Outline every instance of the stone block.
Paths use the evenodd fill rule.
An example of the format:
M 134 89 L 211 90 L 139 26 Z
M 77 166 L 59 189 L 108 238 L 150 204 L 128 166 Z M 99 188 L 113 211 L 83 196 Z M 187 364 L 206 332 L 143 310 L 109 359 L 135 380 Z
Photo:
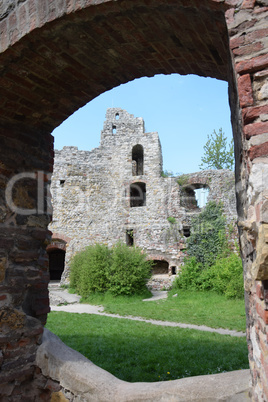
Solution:
M 248 139 L 252 136 L 259 135 L 259 134 L 268 133 L 268 122 L 257 122 L 255 123 L 249 124 L 244 127 L 244 133 L 247 139 Z
M 251 83 L 251 78 L 249 74 L 241 75 L 238 79 L 238 87 L 240 102 L 240 104 L 242 108 L 244 107 L 253 105 L 254 102 L 253 97 L 253 93 Z
M 267 280 L 268 278 L 268 224 L 262 224 L 259 229 L 257 244 L 256 252 L 257 254 L 256 259 L 252 266 L 252 274 L 255 280 Z
M 268 67 L 268 53 L 264 55 L 258 56 L 254 58 L 247 60 L 242 61 L 237 63 L 236 66 L 236 70 L 239 74 L 243 74 L 253 72 L 255 72 Z

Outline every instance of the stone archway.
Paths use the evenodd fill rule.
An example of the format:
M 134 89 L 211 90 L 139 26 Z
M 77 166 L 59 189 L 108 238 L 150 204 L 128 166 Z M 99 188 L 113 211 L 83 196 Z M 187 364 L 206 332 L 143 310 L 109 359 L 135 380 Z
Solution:
M 35 0 L 10 0 L 0 5 L 0 80 L 1 84 L 0 133 L 1 154 L 0 219 L 1 230 L 0 259 L 0 295 L 1 323 L 3 331 L 1 364 L 3 368 L 1 378 L 6 393 L 19 392 L 29 398 L 28 383 L 33 395 L 49 399 L 50 389 L 44 385 L 40 388 L 33 361 L 42 333 L 42 326 L 49 311 L 47 285 L 49 279 L 46 249 L 50 234 L 47 230 L 51 212 L 46 204 L 48 196 L 47 187 L 53 167 L 53 145 L 52 130 L 74 111 L 101 93 L 120 84 L 145 75 L 150 76 L 161 73 L 197 74 L 228 80 L 235 148 L 237 194 L 240 237 L 245 276 L 245 295 L 247 308 L 249 357 L 252 374 L 254 399 L 262 400 L 268 397 L 267 381 L 266 334 L 268 322 L 267 289 L 268 278 L 266 241 L 268 228 L 267 203 L 268 110 L 267 99 L 267 71 L 268 63 L 265 20 L 268 10 L 264 0 L 170 0 L 104 1 L 80 0 Z M 21 184 L 24 177 L 38 180 L 38 194 Z M 13 354 L 7 353 L 7 344 L 15 345 L 22 341 L 26 346 Z M 12 187 L 15 183 L 19 198 L 12 199 Z
M 50 244 L 48 245 L 46 250 L 48 254 L 49 260 L 49 267 L 50 281 L 54 280 L 59 281 L 61 280 L 61 276 L 64 270 L 65 264 L 66 246 L 66 242 L 63 240 L 54 238 Z

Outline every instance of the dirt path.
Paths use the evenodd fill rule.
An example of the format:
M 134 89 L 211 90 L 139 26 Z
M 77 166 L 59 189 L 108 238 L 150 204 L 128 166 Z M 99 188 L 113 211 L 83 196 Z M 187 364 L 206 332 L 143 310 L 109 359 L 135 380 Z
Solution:
M 201 326 L 197 325 L 173 322 L 169 321 L 164 321 L 148 319 L 140 317 L 130 316 L 122 316 L 114 314 L 105 313 L 103 306 L 98 306 L 86 304 L 79 303 L 80 297 L 76 295 L 69 294 L 67 290 L 57 289 L 50 289 L 51 307 L 51 311 L 61 311 L 73 313 L 83 313 L 99 315 L 123 319 L 127 319 L 135 321 L 139 321 L 149 323 L 154 325 L 184 328 L 217 333 L 223 335 L 228 335 L 238 337 L 243 337 L 247 335 L 243 332 L 239 332 L 237 331 L 219 328 L 212 328 L 202 325 Z M 148 299 L 144 299 L 144 301 L 152 301 L 161 299 L 167 297 L 167 292 L 161 292 L 154 292 L 152 298 Z M 53 299 L 57 304 L 60 300 L 61 303 L 68 303 L 63 305 L 53 305 Z

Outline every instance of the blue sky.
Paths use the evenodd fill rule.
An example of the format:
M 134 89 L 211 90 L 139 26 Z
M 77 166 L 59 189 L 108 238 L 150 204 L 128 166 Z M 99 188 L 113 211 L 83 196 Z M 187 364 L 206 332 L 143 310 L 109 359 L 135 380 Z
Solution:
M 55 149 L 60 149 L 64 146 L 69 145 L 77 146 L 81 150 L 90 150 L 99 146 L 101 132 L 105 118 L 106 109 L 110 107 L 119 107 L 126 110 L 133 115 L 144 119 L 146 132 L 158 131 L 162 147 L 164 169 L 177 173 L 189 173 L 198 171 L 204 146 L 207 140 L 207 135 L 222 128 L 229 142 L 232 137 L 232 132 L 230 120 L 230 110 L 228 100 L 228 84 L 223 81 L 191 75 L 183 76 L 173 74 L 168 76 L 158 75 L 152 78 L 146 77 L 129 82 L 104 93 L 73 114 L 51 133 L 55 136 Z

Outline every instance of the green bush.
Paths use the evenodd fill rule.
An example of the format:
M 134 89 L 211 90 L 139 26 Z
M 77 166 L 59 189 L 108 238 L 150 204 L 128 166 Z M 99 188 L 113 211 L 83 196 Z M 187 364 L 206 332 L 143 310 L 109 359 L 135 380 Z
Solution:
M 123 243 L 117 243 L 112 252 L 112 263 L 108 271 L 108 275 L 109 291 L 115 295 L 127 295 L 136 294 L 144 291 L 146 283 L 151 275 L 151 271 L 152 265 L 151 261 L 146 260 L 146 256 L 142 251 L 142 250 L 136 247 L 129 247 Z
M 176 278 L 173 284 L 173 287 L 186 290 L 186 289 L 191 290 L 196 290 L 200 289 L 200 278 L 202 271 L 203 267 L 202 264 L 201 264 L 197 262 L 195 257 L 190 257 L 192 258 L 186 258 L 183 266 L 182 267 L 181 271 L 177 277 Z
M 221 255 L 226 245 L 225 222 L 225 218 L 222 213 L 222 205 L 213 201 L 209 201 L 203 211 L 196 217 L 192 219 L 191 226 L 191 235 L 187 242 L 187 254 L 191 257 L 195 257 L 197 262 L 203 264 L 203 266 L 212 265 L 218 256 Z
M 243 298 L 244 292 L 243 270 L 240 256 L 232 252 L 228 256 L 222 257 L 218 257 L 212 266 L 202 266 L 202 264 L 198 263 L 194 257 L 186 259 L 180 273 L 174 282 L 174 287 L 179 289 L 198 290 L 213 290 L 220 294 L 224 294 L 227 298 Z
M 232 253 L 228 256 L 223 258 L 218 258 L 213 266 L 207 270 L 210 271 L 210 275 L 213 279 L 213 289 L 219 292 L 225 294 L 229 298 L 236 298 L 243 297 L 244 293 L 244 289 L 243 270 L 241 257 L 234 253 Z
M 92 292 L 103 292 L 107 290 L 107 272 L 111 263 L 111 250 L 105 245 L 97 244 L 93 246 L 89 246 L 83 251 L 75 255 L 71 262 L 70 281 L 70 286 L 76 289 L 80 295 L 85 296 Z
M 75 255 L 71 261 L 70 280 L 70 286 L 75 289 L 77 293 L 85 297 L 91 293 L 98 292 L 103 293 L 108 291 L 115 295 L 129 295 L 143 292 L 146 288 L 146 282 L 151 275 L 151 261 L 146 261 L 146 256 L 138 247 L 129 247 L 122 243 L 117 243 L 111 250 L 107 246 L 100 244 L 88 247 L 83 251 Z

